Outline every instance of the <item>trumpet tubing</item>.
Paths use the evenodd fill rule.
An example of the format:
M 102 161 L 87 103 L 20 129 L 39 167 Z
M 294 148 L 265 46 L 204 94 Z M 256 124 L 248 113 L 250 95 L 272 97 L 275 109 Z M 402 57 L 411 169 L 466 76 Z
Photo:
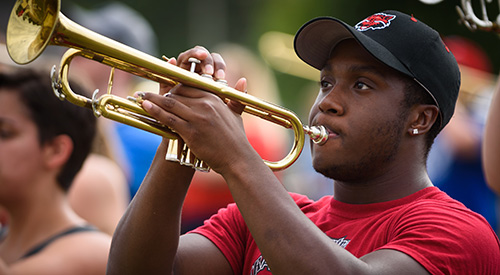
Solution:
M 205 171 L 209 169 L 202 161 L 196 158 L 187 147 L 179 145 L 180 137 L 170 129 L 152 118 L 136 101 L 119 97 L 108 93 L 97 98 L 97 89 L 91 99 L 75 93 L 71 90 L 68 79 L 69 67 L 72 59 L 76 56 L 81 56 L 147 79 L 159 82 L 179 83 L 211 92 L 223 99 L 235 100 L 245 105 L 245 112 L 292 130 L 294 134 L 294 143 L 289 153 L 282 160 L 275 162 L 263 160 L 273 170 L 281 170 L 290 166 L 299 156 L 303 148 L 305 140 L 305 133 L 309 135 L 314 142 L 321 144 L 329 137 L 324 127 L 320 126 L 305 127 L 294 113 L 280 106 L 270 103 L 248 94 L 240 92 L 214 80 L 183 69 L 89 30 L 73 22 L 60 12 L 60 0 L 17 0 L 10 16 L 7 31 L 7 46 L 10 57 L 18 64 L 26 64 L 37 58 L 44 50 L 47 45 L 56 45 L 71 48 L 62 56 L 59 72 L 54 68 L 51 74 L 54 91 L 58 97 L 80 106 L 92 109 L 97 116 L 101 116 L 163 136 L 171 140 L 166 158 Z

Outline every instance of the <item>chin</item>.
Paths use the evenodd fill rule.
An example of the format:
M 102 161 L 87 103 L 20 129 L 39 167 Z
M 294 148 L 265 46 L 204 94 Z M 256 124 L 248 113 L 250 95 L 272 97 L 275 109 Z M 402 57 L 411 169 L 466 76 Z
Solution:
M 340 164 L 331 163 L 331 159 L 330 162 L 325 162 L 313 161 L 313 167 L 315 171 L 321 174 L 326 177 L 336 181 L 350 182 L 359 181 L 363 179 L 368 172 L 369 174 L 370 167 L 368 163 L 356 163 L 358 164 L 344 162 Z
M 315 171 L 321 174 L 326 177 L 334 180 L 338 180 L 341 175 L 340 170 L 337 165 L 332 165 L 331 163 L 327 163 L 319 161 L 313 161 L 313 167 Z

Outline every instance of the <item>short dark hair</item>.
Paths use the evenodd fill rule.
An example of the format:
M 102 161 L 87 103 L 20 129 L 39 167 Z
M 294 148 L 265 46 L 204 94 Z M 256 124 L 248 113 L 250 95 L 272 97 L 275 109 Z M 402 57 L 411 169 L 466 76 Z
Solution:
M 428 92 L 418 83 L 414 80 L 406 76 L 402 76 L 404 79 L 405 85 L 404 94 L 404 98 L 402 104 L 403 110 L 407 110 L 413 106 L 417 104 L 433 105 L 437 106 L 435 102 Z M 441 130 L 440 125 L 440 117 L 438 117 L 427 134 L 426 137 L 426 144 L 424 154 L 424 158 L 427 159 L 428 155 L 436 137 Z
M 68 135 L 73 142 L 73 150 L 69 159 L 58 176 L 57 180 L 59 185 L 64 191 L 68 190 L 72 183 L 74 178 L 80 169 L 91 150 L 94 137 L 96 133 L 96 119 L 91 110 L 77 106 L 69 102 L 59 100 L 54 94 L 52 89 L 48 72 L 22 68 L 14 68 L 3 71 L 0 71 L 0 89 L 8 89 L 17 93 L 22 103 L 24 103 L 29 111 L 31 118 L 36 125 L 39 135 L 39 143 L 43 145 L 60 135 Z M 83 91 L 79 85 L 72 83 L 72 89 L 77 93 L 81 94 Z

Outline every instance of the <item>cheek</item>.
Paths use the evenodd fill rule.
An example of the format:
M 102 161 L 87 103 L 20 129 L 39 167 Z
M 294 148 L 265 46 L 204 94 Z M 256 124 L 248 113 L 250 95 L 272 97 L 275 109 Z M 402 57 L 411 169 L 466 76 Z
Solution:
M 32 181 L 32 179 L 36 178 L 41 166 L 41 154 L 39 145 L 37 141 L 22 142 L 20 141 L 6 146 L 0 146 L 0 189 L 4 188 L 9 189 L 9 186 L 18 186 Z
M 308 121 L 309 125 L 311 124 L 313 119 L 317 114 L 319 112 L 317 100 L 311 107 L 309 113 Z
M 385 118 L 380 117 L 379 119 L 374 120 L 368 125 L 360 125 L 359 129 L 363 129 L 364 130 L 358 133 L 359 140 L 357 142 L 359 146 L 357 149 L 368 152 L 372 155 L 376 155 L 385 156 L 386 158 L 395 153 L 404 134 L 404 120 L 400 117 L 393 117 L 393 120 L 389 119 L 391 114 L 387 114 Z

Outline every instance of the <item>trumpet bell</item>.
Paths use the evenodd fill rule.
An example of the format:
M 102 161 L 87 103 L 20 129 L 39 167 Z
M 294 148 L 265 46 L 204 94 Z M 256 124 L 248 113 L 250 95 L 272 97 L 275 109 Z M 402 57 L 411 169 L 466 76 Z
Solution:
M 6 36 L 8 52 L 12 60 L 18 64 L 26 64 L 31 62 L 37 58 L 49 44 L 58 21 L 60 6 L 60 2 L 55 0 L 42 1 L 38 0 L 22 1 L 16 1 L 10 15 Z

